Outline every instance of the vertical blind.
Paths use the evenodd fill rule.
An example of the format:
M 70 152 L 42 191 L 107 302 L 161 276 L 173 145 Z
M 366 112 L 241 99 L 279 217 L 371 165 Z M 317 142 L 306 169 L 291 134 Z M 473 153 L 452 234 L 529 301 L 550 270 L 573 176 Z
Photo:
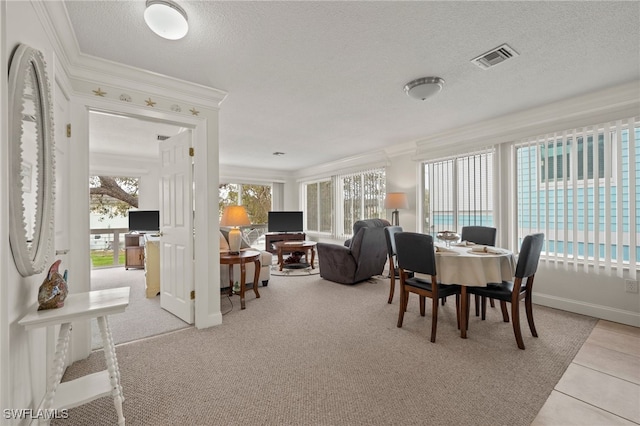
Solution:
M 372 168 L 349 174 L 341 174 L 334 176 L 334 187 L 341 189 L 335 192 L 335 205 L 342 207 L 335 210 L 336 228 L 336 238 L 347 238 L 352 235 L 354 223 L 359 220 L 383 217 L 385 213 L 384 206 L 384 199 L 386 192 L 385 168 Z
M 493 149 L 484 149 L 478 152 L 467 155 L 435 160 L 424 164 L 424 219 L 425 230 L 432 235 L 446 230 L 459 232 L 463 226 L 494 226 L 493 207 L 493 197 L 494 153 Z
M 515 145 L 517 210 L 516 215 L 518 245 L 528 233 L 545 232 L 545 260 L 567 268 L 588 270 L 592 266 L 595 273 L 615 274 L 622 278 L 626 269 L 629 277 L 636 278 L 640 252 L 638 245 L 639 224 L 638 207 L 640 185 L 638 173 L 640 166 L 640 129 L 638 117 L 593 125 L 529 138 Z

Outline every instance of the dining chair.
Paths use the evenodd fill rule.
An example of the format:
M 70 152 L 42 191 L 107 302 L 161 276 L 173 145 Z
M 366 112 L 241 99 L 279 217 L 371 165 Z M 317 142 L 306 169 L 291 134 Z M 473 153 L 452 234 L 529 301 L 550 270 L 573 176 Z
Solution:
M 436 336 L 439 300 L 450 295 L 456 295 L 456 312 L 458 329 L 460 325 L 460 286 L 439 284 L 437 280 L 435 253 L 432 236 L 428 235 L 410 232 L 399 232 L 395 234 L 396 254 L 400 278 L 400 303 L 397 327 L 402 328 L 404 314 L 407 308 L 409 293 L 414 293 L 419 296 L 420 304 L 420 315 L 425 317 L 425 297 L 432 298 L 432 325 L 430 342 L 435 342 Z M 428 275 L 431 279 L 418 277 L 414 274 L 420 274 Z M 413 277 L 409 274 L 414 273 Z
M 531 333 L 534 337 L 538 337 L 534 322 L 532 308 L 532 289 L 544 240 L 544 234 L 539 233 L 526 236 L 522 243 L 516 267 L 515 277 L 514 281 L 504 281 L 499 284 L 490 284 L 486 287 L 467 287 L 467 294 L 472 294 L 486 298 L 492 298 L 500 301 L 504 321 L 508 322 L 506 302 L 511 303 L 511 320 L 518 348 L 525 349 L 520 327 L 519 302 L 524 298 L 527 319 Z M 483 313 L 486 307 L 486 299 L 483 299 Z
M 385 237 L 387 244 L 389 266 L 390 286 L 390 291 L 388 299 L 388 303 L 391 304 L 393 299 L 395 288 L 395 284 L 396 278 L 399 278 L 399 271 L 396 265 L 396 255 L 395 234 L 403 231 L 402 227 L 398 226 L 388 226 L 384 228 Z
M 463 226 L 461 232 L 461 241 L 465 241 L 487 246 L 495 246 L 497 229 L 493 227 L 481 226 Z M 485 304 L 487 300 L 482 300 L 477 295 L 475 298 L 475 315 L 479 317 L 480 302 Z M 490 303 L 491 307 L 495 307 L 494 301 L 490 298 Z
M 493 227 L 479 226 L 463 226 L 461 232 L 460 240 L 471 242 L 477 244 L 489 246 L 495 246 L 496 239 L 497 229 Z

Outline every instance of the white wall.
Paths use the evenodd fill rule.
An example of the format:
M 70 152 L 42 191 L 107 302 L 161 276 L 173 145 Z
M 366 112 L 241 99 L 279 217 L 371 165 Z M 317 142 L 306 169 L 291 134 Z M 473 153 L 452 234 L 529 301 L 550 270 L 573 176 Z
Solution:
M 12 260 L 8 237 L 0 240 L 0 252 L 7 261 L 3 263 L 1 283 L 6 290 L 0 298 L 2 316 L 0 322 L 3 355 L 0 367 L 2 390 L 0 394 L 0 408 L 27 408 L 37 406 L 45 391 L 47 374 L 46 369 L 47 352 L 45 331 L 41 329 L 27 333 L 17 322 L 37 300 L 38 289 L 44 278 L 46 272 L 26 278 L 21 277 Z M 2 2 L 3 11 L 2 54 L 1 62 L 8 65 L 12 53 L 18 44 L 23 43 L 41 51 L 47 64 L 47 71 L 50 82 L 55 78 L 53 64 L 55 60 L 53 47 L 50 43 L 31 2 Z M 0 188 L 0 215 L 5 230 L 8 226 L 9 187 L 4 183 Z M 8 155 L 4 155 L 0 155 L 3 173 L 2 181 L 6 183 L 8 164 Z M 10 141 L 4 127 L 1 141 L 3 154 L 5 154 Z M 7 119 L 6 92 L 3 96 L 3 107 L 0 113 L 5 124 Z M 3 72 L 4 80 L 7 74 Z

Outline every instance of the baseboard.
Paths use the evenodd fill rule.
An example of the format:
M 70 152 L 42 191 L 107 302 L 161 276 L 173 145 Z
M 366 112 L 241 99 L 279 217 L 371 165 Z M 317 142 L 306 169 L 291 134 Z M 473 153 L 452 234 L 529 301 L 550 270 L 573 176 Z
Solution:
M 640 312 L 627 311 L 613 308 L 601 305 L 596 305 L 579 301 L 542 294 L 533 292 L 533 303 L 545 306 L 594 317 L 631 326 L 640 327 Z

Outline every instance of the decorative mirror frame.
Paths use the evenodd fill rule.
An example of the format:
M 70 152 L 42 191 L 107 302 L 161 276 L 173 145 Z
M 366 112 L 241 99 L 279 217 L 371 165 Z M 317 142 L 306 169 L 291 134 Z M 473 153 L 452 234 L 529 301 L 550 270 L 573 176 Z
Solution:
M 41 52 L 21 43 L 16 49 L 11 60 L 9 75 L 9 149 L 10 171 L 9 179 L 10 193 L 9 205 L 10 223 L 9 235 L 11 249 L 16 266 L 20 274 L 26 277 L 42 272 L 47 265 L 51 249 L 54 232 L 54 158 L 53 119 L 50 84 L 46 72 L 44 57 Z M 25 91 L 25 80 L 30 69 L 35 74 L 31 77 L 34 82 L 33 90 L 36 113 L 37 175 L 32 190 L 36 190 L 35 223 L 33 238 L 30 242 L 27 238 L 25 208 L 23 197 L 22 157 L 23 115 L 23 98 Z

